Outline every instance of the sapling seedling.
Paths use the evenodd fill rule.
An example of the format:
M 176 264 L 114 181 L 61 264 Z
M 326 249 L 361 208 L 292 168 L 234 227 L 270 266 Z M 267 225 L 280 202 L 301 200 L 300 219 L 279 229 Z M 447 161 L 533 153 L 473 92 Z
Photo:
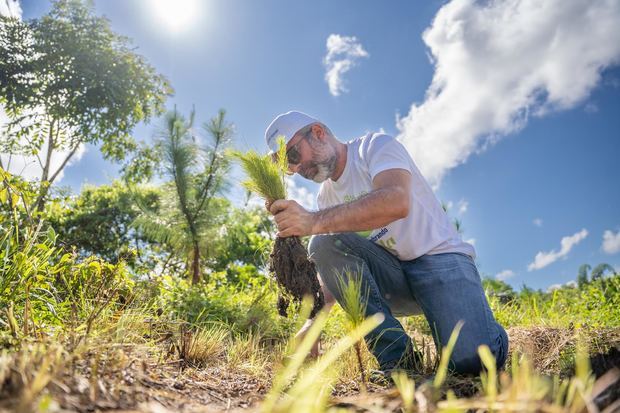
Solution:
M 318 281 L 317 273 L 314 263 L 309 260 L 306 249 L 298 236 L 284 238 L 276 237 L 269 261 L 269 269 L 275 276 L 277 282 L 281 289 L 281 293 L 278 299 L 278 309 L 281 316 L 286 316 L 291 299 L 299 304 L 304 296 L 311 296 L 314 302 L 310 317 L 314 317 L 324 304 L 324 296 Z M 261 155 L 251 150 L 245 153 L 235 152 L 234 155 L 239 159 L 248 179 L 242 183 L 247 189 L 265 199 L 268 205 L 277 200 L 286 199 L 286 188 L 285 175 L 288 165 L 286 155 L 286 148 L 283 138 L 279 138 L 279 149 L 276 156 L 266 155 Z
M 366 318 L 366 305 L 368 298 L 369 290 L 362 291 L 362 280 L 359 271 L 353 271 L 349 269 L 345 269 L 338 277 L 338 287 L 341 298 L 341 304 L 347 316 L 350 331 L 352 331 L 360 325 Z M 366 377 L 363 360 L 361 342 L 355 342 L 354 347 L 361 379 L 360 385 L 363 392 L 367 392 L 366 383 Z

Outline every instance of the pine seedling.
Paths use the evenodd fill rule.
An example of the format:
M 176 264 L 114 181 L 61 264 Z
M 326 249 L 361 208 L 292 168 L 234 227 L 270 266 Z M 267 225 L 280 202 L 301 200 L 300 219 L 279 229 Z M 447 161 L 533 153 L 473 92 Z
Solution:
M 383 322 L 383 314 L 375 314 L 367 319 L 337 342 L 330 350 L 308 366 L 304 367 L 303 363 L 314 342 L 318 337 L 327 320 L 327 313 L 321 311 L 307 334 L 297 346 L 289 346 L 294 352 L 288 357 L 289 361 L 276 375 L 271 389 L 267 395 L 261 407 L 261 412 L 296 412 L 305 413 L 326 411 L 328 398 L 331 394 L 332 384 L 335 379 L 335 374 L 332 370 L 334 364 L 348 349 Z
M 341 304 L 346 314 L 349 325 L 349 331 L 353 331 L 364 321 L 366 312 L 366 305 L 368 298 L 368 291 L 362 292 L 362 283 L 360 273 L 348 269 L 338 276 L 338 286 L 342 299 Z M 366 392 L 366 378 L 362 355 L 361 343 L 357 342 L 354 346 L 361 378 L 361 386 L 363 391 Z
M 310 317 L 314 317 L 324 304 L 324 297 L 318 281 L 316 268 L 308 258 L 306 250 L 298 236 L 283 238 L 277 236 L 269 260 L 269 270 L 274 274 L 279 286 L 283 287 L 283 291 L 278 300 L 278 309 L 281 316 L 286 316 L 291 297 L 298 305 L 304 297 L 308 295 L 312 297 L 314 304 Z M 283 139 L 279 137 L 279 149 L 275 156 L 268 155 L 262 156 L 251 150 L 245 154 L 237 152 L 232 155 L 240 160 L 242 166 L 248 177 L 243 183 L 246 188 L 264 198 L 268 204 L 286 197 L 285 173 L 288 167 L 285 144 Z
M 286 192 L 285 175 L 287 168 L 286 147 L 282 138 L 279 139 L 279 149 L 276 156 L 266 155 L 261 155 L 252 150 L 245 153 L 237 152 L 233 154 L 240 160 L 242 167 L 249 178 L 242 183 L 245 188 L 252 192 L 257 194 L 270 203 L 276 200 L 285 199 L 287 194 Z

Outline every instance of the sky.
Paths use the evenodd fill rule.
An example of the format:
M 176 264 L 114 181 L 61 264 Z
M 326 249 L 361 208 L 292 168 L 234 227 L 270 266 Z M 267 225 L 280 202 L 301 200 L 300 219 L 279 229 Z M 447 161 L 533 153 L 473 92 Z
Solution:
M 377 130 L 396 136 L 406 147 L 442 202 L 449 206 L 449 215 L 462 221 L 464 239 L 475 245 L 480 274 L 504 280 L 511 285 L 545 289 L 573 281 L 581 264 L 609 263 L 620 271 L 620 66 L 620 33 L 620 1 L 588 0 L 421 1 L 322 0 L 318 1 L 251 0 L 94 0 L 96 13 L 108 17 L 115 32 L 131 37 L 138 52 L 169 80 L 176 93 L 166 104 L 187 113 L 195 105 L 198 120 L 206 121 L 222 107 L 235 127 L 235 147 L 267 151 L 263 132 L 275 115 L 296 108 L 322 120 L 343 142 Z M 118 166 L 104 161 L 95 147 L 84 147 L 78 159 L 67 167 L 58 185 L 67 186 L 77 193 L 83 184 L 105 184 L 118 176 Z M 51 4 L 45 0 L 0 0 L 0 13 L 9 13 L 27 20 L 46 14 Z M 291 196 L 309 208 L 315 208 L 316 185 L 297 177 L 290 182 Z M 136 139 L 150 141 L 158 121 L 135 128 Z M 228 196 L 238 201 L 243 195 L 235 184 Z M 16 161 L 14 168 L 29 173 Z M 230 179 L 241 180 L 239 170 Z

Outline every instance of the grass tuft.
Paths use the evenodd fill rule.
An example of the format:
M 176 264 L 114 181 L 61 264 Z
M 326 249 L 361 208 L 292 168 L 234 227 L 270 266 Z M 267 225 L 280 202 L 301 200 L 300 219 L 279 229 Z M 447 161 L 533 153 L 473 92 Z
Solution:
M 228 330 L 221 326 L 210 326 L 210 327 L 198 329 L 196 332 L 187 331 L 182 333 L 180 347 L 180 356 L 185 362 L 195 366 L 206 366 L 209 362 L 217 360 L 225 351 L 229 336 Z

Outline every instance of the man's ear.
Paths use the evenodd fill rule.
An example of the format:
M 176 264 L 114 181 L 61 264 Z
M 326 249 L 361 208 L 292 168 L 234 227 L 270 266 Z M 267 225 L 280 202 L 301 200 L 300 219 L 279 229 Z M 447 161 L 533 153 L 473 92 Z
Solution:
M 312 131 L 315 137 L 323 142 L 326 138 L 326 134 L 324 129 L 319 123 L 312 125 Z

